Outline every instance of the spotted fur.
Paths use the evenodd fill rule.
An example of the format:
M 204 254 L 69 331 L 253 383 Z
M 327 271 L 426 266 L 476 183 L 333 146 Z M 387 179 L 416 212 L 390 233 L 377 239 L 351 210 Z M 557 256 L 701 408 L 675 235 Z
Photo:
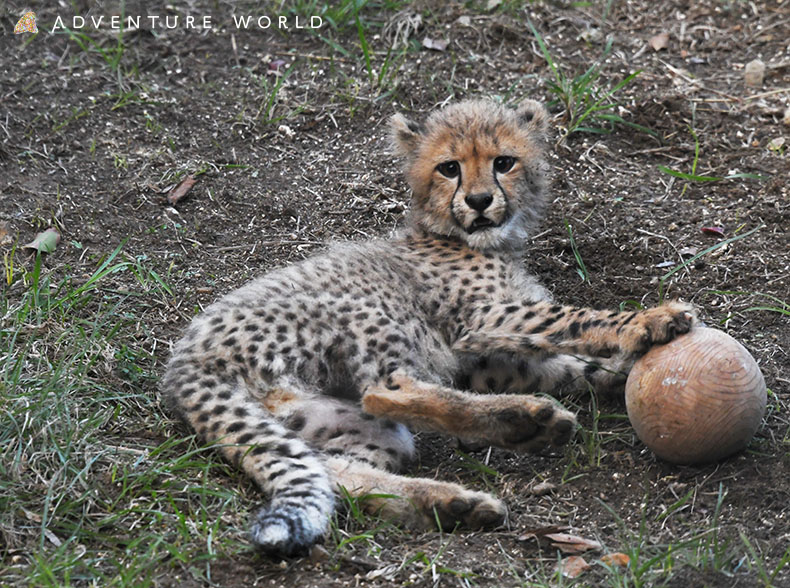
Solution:
M 634 356 L 689 329 L 694 318 L 690 307 L 676 302 L 646 311 L 599 311 L 553 304 L 547 291 L 522 267 L 525 240 L 539 220 L 544 206 L 545 180 L 543 153 L 548 116 L 540 104 L 526 100 L 515 110 L 487 101 L 468 101 L 435 112 L 421 126 L 396 115 L 392 121 L 393 144 L 403 159 L 414 198 L 409 229 L 391 240 L 336 246 L 327 253 L 272 272 L 225 296 L 196 318 L 176 345 L 162 382 L 165 399 L 203 439 L 214 442 L 226 458 L 241 467 L 271 499 L 252 521 L 251 539 L 266 550 L 287 554 L 303 551 L 325 535 L 339 485 L 364 500 L 367 509 L 418 528 L 460 524 L 473 528 L 500 525 L 506 518 L 506 506 L 493 496 L 440 481 L 401 476 L 415 454 L 411 430 L 434 431 L 519 452 L 567 443 L 575 429 L 575 417 L 554 401 L 529 394 L 589 387 L 618 387 Z

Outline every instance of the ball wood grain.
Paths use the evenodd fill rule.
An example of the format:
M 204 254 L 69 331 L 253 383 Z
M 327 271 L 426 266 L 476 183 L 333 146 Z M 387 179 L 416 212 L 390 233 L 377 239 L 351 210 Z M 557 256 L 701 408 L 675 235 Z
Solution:
M 626 382 L 626 405 L 629 418 L 639 438 L 660 458 L 677 464 L 695 464 L 715 462 L 745 448 L 755 433 L 764 415 L 767 399 L 764 378 L 755 360 L 743 346 L 727 334 L 711 328 L 697 327 L 667 344 L 653 348 L 635 363 Z

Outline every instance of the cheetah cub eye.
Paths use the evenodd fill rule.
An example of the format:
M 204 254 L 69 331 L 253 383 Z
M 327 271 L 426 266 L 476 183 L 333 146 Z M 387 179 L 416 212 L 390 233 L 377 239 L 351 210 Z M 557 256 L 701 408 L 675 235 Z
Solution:
M 498 173 L 506 173 L 512 168 L 516 161 L 514 157 L 508 156 L 500 156 L 495 158 L 493 164 L 494 170 Z
M 436 169 L 443 175 L 448 178 L 452 179 L 458 176 L 460 172 L 460 167 L 457 161 L 450 161 L 439 164 Z

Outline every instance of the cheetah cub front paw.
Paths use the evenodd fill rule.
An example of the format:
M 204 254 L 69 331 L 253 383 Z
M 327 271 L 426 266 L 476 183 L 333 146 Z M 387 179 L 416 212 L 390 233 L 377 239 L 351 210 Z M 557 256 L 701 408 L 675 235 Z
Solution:
M 627 353 L 642 354 L 649 350 L 652 346 L 669 342 L 679 335 L 689 332 L 696 322 L 696 314 L 693 307 L 689 304 L 678 302 L 669 302 L 658 307 L 639 312 L 631 322 L 623 326 L 620 335 L 620 348 Z

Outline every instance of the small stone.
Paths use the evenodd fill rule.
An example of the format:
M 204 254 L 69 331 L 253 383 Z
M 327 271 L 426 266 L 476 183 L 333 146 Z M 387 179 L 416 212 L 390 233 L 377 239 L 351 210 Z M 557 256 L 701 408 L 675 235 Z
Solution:
M 551 492 L 556 489 L 556 485 L 548 481 L 544 481 L 532 487 L 532 494 L 536 496 L 542 496 L 547 494 Z
M 664 31 L 650 38 L 648 42 L 652 49 L 656 52 L 668 48 L 670 38 L 669 33 Z
M 765 71 L 765 65 L 760 59 L 755 59 L 746 64 L 744 71 L 744 78 L 746 86 L 755 87 L 760 87 L 763 83 Z
M 790 106 L 788 106 L 785 111 L 783 117 L 783 123 L 786 125 L 790 126 Z
M 604 35 L 600 29 L 594 28 L 588 28 L 580 33 L 579 38 L 585 42 L 589 44 L 601 44 L 604 40 Z

